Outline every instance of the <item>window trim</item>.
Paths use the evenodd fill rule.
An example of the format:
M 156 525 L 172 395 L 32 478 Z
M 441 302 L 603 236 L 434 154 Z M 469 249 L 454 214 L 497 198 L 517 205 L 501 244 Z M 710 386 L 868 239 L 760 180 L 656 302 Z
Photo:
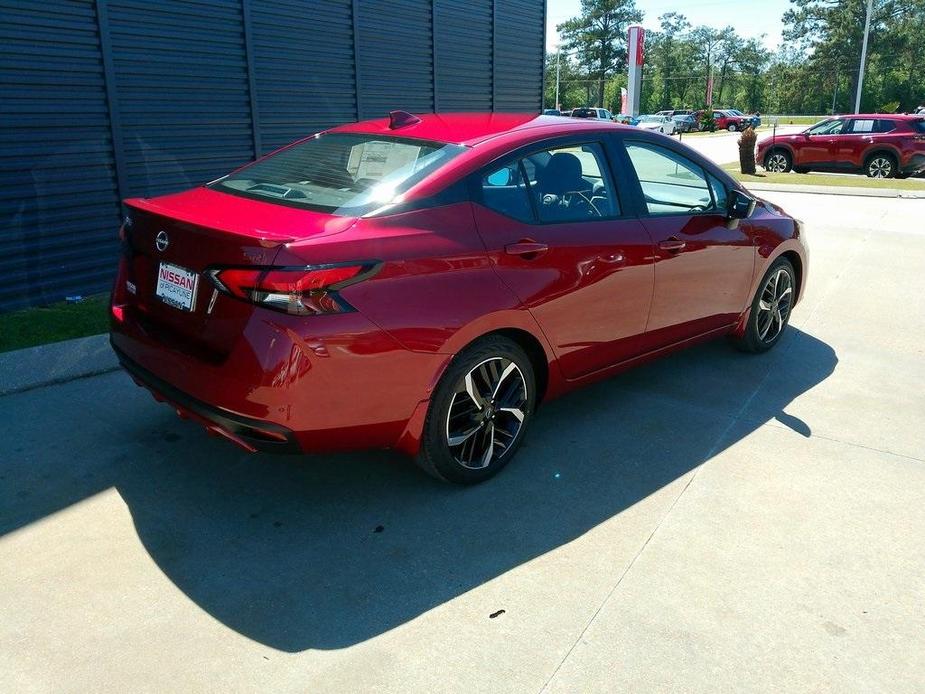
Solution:
M 624 152 L 631 169 L 633 179 L 636 183 L 640 202 L 640 216 L 644 217 L 659 218 L 684 217 L 717 216 L 727 217 L 726 211 L 718 209 L 714 193 L 709 181 L 711 174 L 706 168 L 676 150 L 666 147 L 659 143 L 627 136 L 622 142 Z M 628 147 L 633 144 L 638 144 L 645 147 L 654 148 L 670 152 L 679 158 L 684 160 L 693 168 L 701 172 L 711 199 L 711 209 L 698 212 L 684 212 L 656 214 L 650 211 L 646 202 L 641 181 L 630 156 Z M 725 188 L 727 193 L 727 200 L 731 190 L 725 184 L 720 177 L 713 175 L 717 182 Z
M 608 221 L 623 221 L 636 217 L 629 210 L 625 197 L 620 195 L 617 176 L 608 152 L 607 133 L 590 133 L 563 138 L 559 136 L 545 140 L 529 143 L 502 155 L 480 168 L 471 175 L 470 196 L 474 202 L 508 219 L 532 226 L 555 226 L 553 225 L 596 223 Z M 510 162 L 517 161 L 519 166 L 523 168 L 523 160 L 541 152 L 564 147 L 588 145 L 597 145 L 604 160 L 604 168 L 601 173 L 607 176 L 612 186 L 612 193 L 617 203 L 620 214 L 579 220 L 559 221 L 544 221 L 540 219 L 534 198 L 531 192 L 531 185 L 525 170 L 521 171 L 530 203 L 533 210 L 533 220 L 528 222 L 512 217 L 486 205 L 482 194 L 483 188 L 481 182 L 487 175 Z M 588 137 L 597 134 L 598 138 Z

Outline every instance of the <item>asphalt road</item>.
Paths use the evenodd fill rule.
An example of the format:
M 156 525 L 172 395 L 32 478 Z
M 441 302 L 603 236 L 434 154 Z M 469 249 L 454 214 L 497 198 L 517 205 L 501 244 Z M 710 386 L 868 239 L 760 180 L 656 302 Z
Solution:
M 0 398 L 0 692 L 274 691 L 645 692 L 921 691 L 925 676 L 925 285 L 925 201 L 777 194 L 768 196 L 808 222 L 812 259 L 809 289 L 786 339 L 767 356 L 741 355 L 720 341 L 675 356 L 544 406 L 517 461 L 492 483 L 468 490 L 437 484 L 391 453 L 291 458 L 246 455 L 175 416 L 119 372 Z

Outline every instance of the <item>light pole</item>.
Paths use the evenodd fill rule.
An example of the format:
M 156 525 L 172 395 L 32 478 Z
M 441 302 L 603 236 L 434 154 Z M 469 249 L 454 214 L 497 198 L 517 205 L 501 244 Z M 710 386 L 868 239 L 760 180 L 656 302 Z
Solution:
M 872 11 L 873 0 L 868 0 L 865 26 L 861 57 L 860 67 L 854 113 L 856 114 L 860 113 L 860 108 L 863 84 L 865 73 L 868 44 L 870 26 Z
M 555 107 L 558 111 L 560 108 L 560 101 L 559 97 L 560 81 L 560 64 L 561 48 L 557 47 L 556 75 L 555 105 Z

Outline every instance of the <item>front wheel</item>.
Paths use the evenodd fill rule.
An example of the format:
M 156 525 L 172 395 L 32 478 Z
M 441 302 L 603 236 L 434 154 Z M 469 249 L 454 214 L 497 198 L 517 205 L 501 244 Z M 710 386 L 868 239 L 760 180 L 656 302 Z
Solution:
M 743 351 L 755 353 L 765 352 L 775 346 L 788 326 L 796 290 L 795 272 L 792 264 L 786 258 L 779 258 L 772 265 L 763 278 L 753 300 L 747 324 L 743 336 L 734 339 L 735 346 Z
M 489 336 L 476 342 L 457 355 L 441 379 L 432 399 L 424 427 L 420 451 L 416 461 L 421 468 L 438 479 L 459 484 L 475 484 L 486 480 L 498 473 L 511 459 L 522 442 L 525 431 L 532 417 L 536 399 L 535 374 L 529 358 L 520 346 L 504 336 Z
M 728 131 L 731 132 L 736 132 L 738 129 L 736 125 L 735 124 L 732 124 L 728 125 Z

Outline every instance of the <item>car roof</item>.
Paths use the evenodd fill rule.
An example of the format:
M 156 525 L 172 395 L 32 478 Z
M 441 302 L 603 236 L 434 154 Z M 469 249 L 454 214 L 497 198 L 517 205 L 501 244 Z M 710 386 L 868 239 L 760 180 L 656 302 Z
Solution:
M 827 117 L 831 119 L 844 119 L 849 120 L 860 119 L 864 120 L 871 119 L 910 120 L 922 120 L 922 114 L 895 114 L 881 113 L 879 114 L 849 114 Z M 826 121 L 826 118 L 821 119 Z
M 574 119 L 570 120 L 559 117 L 520 113 L 442 113 L 438 114 L 416 114 L 418 122 L 392 129 L 389 118 L 374 119 L 335 127 L 324 132 L 331 133 L 359 133 L 426 140 L 468 146 L 472 146 L 500 136 L 522 134 L 526 140 L 537 128 L 542 128 L 546 136 L 579 132 L 583 130 L 599 130 L 603 127 L 623 128 L 627 127 L 606 121 Z

